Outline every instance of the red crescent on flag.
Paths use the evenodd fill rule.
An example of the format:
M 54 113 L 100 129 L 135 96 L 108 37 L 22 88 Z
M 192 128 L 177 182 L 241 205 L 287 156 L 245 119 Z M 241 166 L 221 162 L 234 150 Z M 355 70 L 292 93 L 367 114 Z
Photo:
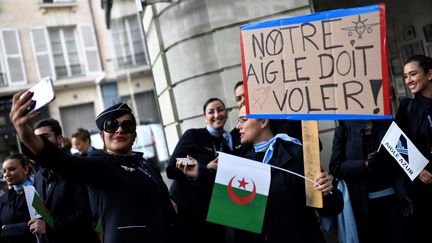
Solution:
M 235 194 L 232 188 L 232 182 L 235 177 L 235 176 L 231 178 L 228 185 L 228 194 L 230 198 L 233 202 L 237 204 L 242 204 L 240 205 L 251 203 L 254 199 L 256 195 L 256 187 L 254 181 L 252 180 L 253 185 L 253 189 L 251 193 L 245 197 L 241 197 Z

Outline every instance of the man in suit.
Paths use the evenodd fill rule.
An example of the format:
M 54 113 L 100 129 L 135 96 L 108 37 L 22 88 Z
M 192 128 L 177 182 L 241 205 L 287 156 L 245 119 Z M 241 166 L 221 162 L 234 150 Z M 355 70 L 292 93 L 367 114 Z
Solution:
M 70 183 L 60 179 L 57 174 L 50 170 L 45 168 L 40 168 L 35 177 L 35 182 L 34 186 L 44 202 L 48 210 L 52 215 L 54 219 L 54 225 L 52 228 L 42 219 L 34 219 L 29 222 L 30 232 L 39 234 L 40 242 L 58 243 L 68 243 L 76 242 L 95 243 L 99 241 L 92 228 L 92 222 L 87 187 Z M 62 143 L 62 130 L 58 121 L 51 118 L 41 120 L 34 125 L 34 133 L 48 140 L 60 148 Z
M 98 150 L 91 145 L 91 137 L 90 133 L 87 129 L 81 128 L 77 128 L 71 136 L 71 141 L 73 148 L 79 152 L 74 153 L 73 156 L 78 156 L 87 157 L 91 153 Z M 96 194 L 89 192 L 89 199 L 92 216 L 92 224 L 98 237 L 101 242 L 103 242 L 103 236 L 101 226 L 101 219 L 97 211 L 97 203 L 98 199 Z

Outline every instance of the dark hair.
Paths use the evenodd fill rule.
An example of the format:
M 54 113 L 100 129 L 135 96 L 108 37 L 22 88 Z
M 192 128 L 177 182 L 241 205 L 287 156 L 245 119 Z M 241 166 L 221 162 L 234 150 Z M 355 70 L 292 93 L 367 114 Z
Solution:
M 46 118 L 37 122 L 33 127 L 34 130 L 39 128 L 47 126 L 50 127 L 50 128 L 55 135 L 55 136 L 59 136 L 62 135 L 62 129 L 58 121 L 52 118 Z
M 235 91 L 239 86 L 243 86 L 243 81 L 239 81 L 235 84 L 234 89 L 234 93 Z
M 269 125 L 273 135 L 275 135 L 279 133 L 285 133 L 292 137 L 294 137 L 300 140 L 302 140 L 302 134 L 301 121 L 299 120 L 276 119 L 269 119 Z
M 77 138 L 83 140 L 83 141 L 88 140 L 91 142 L 91 136 L 89 131 L 83 128 L 79 128 L 70 136 L 73 138 Z
M 413 62 L 417 62 L 420 67 L 422 68 L 425 73 L 428 73 L 432 68 L 432 58 L 424 55 L 415 55 L 411 57 L 404 63 L 404 66 L 409 63 Z
M 220 101 L 218 102 L 222 103 L 223 107 L 226 108 L 225 104 L 224 103 L 221 99 L 214 97 L 212 98 L 210 98 L 204 103 L 203 108 L 203 113 L 205 114 L 206 109 L 209 104 L 215 101 Z
M 6 157 L 4 161 L 9 160 L 18 160 L 22 166 L 23 167 L 27 166 L 29 167 L 29 171 L 34 174 L 35 172 L 35 168 L 33 166 L 31 161 L 25 155 L 18 153 L 14 154 L 12 154 Z

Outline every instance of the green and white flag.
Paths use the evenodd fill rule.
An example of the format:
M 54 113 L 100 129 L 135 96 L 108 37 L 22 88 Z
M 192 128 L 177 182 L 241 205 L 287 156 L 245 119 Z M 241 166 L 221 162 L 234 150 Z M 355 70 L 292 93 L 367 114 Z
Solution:
M 261 233 L 263 224 L 270 184 L 270 165 L 219 152 L 218 167 L 209 209 L 207 217 L 207 221 L 257 233 Z
M 42 218 L 51 228 L 53 228 L 54 224 L 54 221 L 52 216 L 46 207 L 42 200 L 33 186 L 24 186 L 24 191 L 28 208 L 31 220 L 32 219 Z

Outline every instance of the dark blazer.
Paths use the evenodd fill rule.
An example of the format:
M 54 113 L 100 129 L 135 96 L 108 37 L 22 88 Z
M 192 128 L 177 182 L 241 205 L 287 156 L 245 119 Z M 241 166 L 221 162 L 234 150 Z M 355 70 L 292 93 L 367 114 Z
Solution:
M 215 170 L 207 168 L 207 164 L 217 157 L 217 152 L 222 150 L 224 152 L 231 153 L 229 147 L 223 143 L 221 138 L 217 138 L 211 135 L 206 128 L 200 128 L 198 129 L 190 129 L 186 131 L 180 139 L 169 161 L 166 171 L 168 178 L 173 179 L 173 183 L 170 189 L 171 196 L 177 204 L 180 215 L 204 222 L 206 218 L 213 186 L 216 172 Z M 185 157 L 189 155 L 198 160 L 199 177 L 196 181 L 189 178 L 180 170 L 176 166 L 176 158 Z
M 401 101 L 395 118 L 395 121 L 401 129 L 409 138 L 419 150 L 429 161 L 425 168 L 428 171 L 432 173 L 432 148 L 432 132 L 429 128 L 428 114 L 432 114 L 432 100 L 418 94 L 417 93 L 413 99 L 405 99 Z M 413 181 L 407 180 L 409 184 L 409 196 L 414 202 L 414 212 L 413 217 L 410 219 L 413 236 L 417 236 L 416 242 L 420 242 L 426 237 L 430 237 L 430 229 L 429 224 L 423 224 L 432 217 L 432 207 L 430 202 L 432 201 L 432 184 L 426 184 L 417 178 Z
M 395 121 L 401 129 L 410 139 L 425 157 L 432 161 L 431 145 L 432 147 L 432 136 L 429 131 L 429 123 L 427 117 L 428 114 L 432 114 L 432 100 L 427 98 L 420 95 L 415 95 L 414 99 L 407 98 L 401 101 L 395 117 Z M 432 163 L 428 163 L 425 168 L 432 173 Z
M 97 200 L 97 211 L 101 214 L 104 238 L 104 243 L 134 243 L 144 241 L 151 243 L 158 243 L 179 242 L 180 240 L 175 233 L 175 213 L 169 197 L 168 190 L 161 177 L 150 168 L 142 157 L 138 155 L 124 156 L 115 156 L 102 151 L 92 153 L 87 157 L 74 156 L 65 154 L 46 139 L 42 137 L 45 147 L 38 155 L 33 157 L 36 162 L 47 168 L 53 169 L 65 180 L 75 183 L 86 184 Z
M 305 180 L 295 175 L 272 168 L 271 171 L 271 181 L 267 204 L 261 241 L 275 243 L 325 243 L 326 241 L 321 230 L 319 221 L 317 214 L 324 217 L 334 216 L 340 213 L 343 208 L 342 194 L 339 190 L 333 189 L 332 193 L 323 197 L 324 208 L 318 209 L 306 206 L 305 191 Z M 304 174 L 304 168 L 302 146 L 289 142 L 277 140 L 274 149 L 273 156 L 268 163 L 300 174 Z M 252 145 L 249 145 L 242 153 L 242 157 L 260 161 L 262 156 L 255 153 Z
M 30 233 L 29 228 L 27 224 L 30 219 L 28 208 L 26 202 L 24 193 L 19 195 L 15 191 L 14 189 L 10 189 L 0 198 L 0 243 L 36 243 L 36 236 Z M 4 224 L 5 226 L 2 230 L 1 228 Z
M 56 242 L 60 243 L 75 242 L 98 242 L 97 237 L 92 228 L 91 219 L 91 214 L 89 204 L 88 191 L 86 186 L 73 184 L 60 179 L 57 175 L 53 174 L 50 177 L 51 182 L 48 191 L 45 190 L 48 178 L 48 173 L 42 173 L 42 168 L 36 173 L 35 180 L 35 188 L 45 203 L 45 205 L 54 218 L 54 228 L 52 228 L 48 225 L 46 225 L 47 232 L 46 235 L 46 239 L 40 241 L 52 243 Z
M 230 149 L 226 144 L 222 142 L 222 138 L 218 138 L 211 135 L 206 128 L 200 128 L 198 129 L 190 129 L 186 131 L 180 139 L 169 161 L 166 171 L 168 178 L 174 180 L 170 189 L 170 195 L 177 204 L 179 216 L 186 228 L 184 231 L 187 239 L 191 242 L 222 242 L 225 235 L 225 227 L 207 222 L 206 219 L 213 187 L 216 171 L 212 169 L 207 169 L 207 164 L 216 158 L 218 150 L 227 153 L 232 153 Z M 188 177 L 180 170 L 176 166 L 176 158 L 185 157 L 190 155 L 198 161 L 199 176 L 197 180 Z

